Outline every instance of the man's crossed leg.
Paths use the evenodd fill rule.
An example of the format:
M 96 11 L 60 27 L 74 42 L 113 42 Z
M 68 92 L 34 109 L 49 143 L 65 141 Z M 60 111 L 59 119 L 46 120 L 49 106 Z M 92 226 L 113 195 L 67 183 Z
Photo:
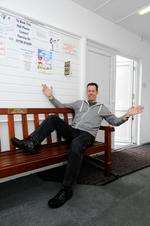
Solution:
M 21 149 L 26 153 L 32 154 L 37 153 L 38 150 L 39 152 L 41 142 L 46 138 L 55 130 L 59 133 L 60 137 L 61 136 L 70 142 L 70 147 L 68 153 L 68 161 L 63 181 L 62 186 L 59 192 L 51 199 L 48 202 L 49 207 L 54 208 L 56 208 L 62 206 L 65 202 L 71 198 L 73 194 L 73 190 L 72 188 L 74 184 L 75 184 L 80 171 L 81 166 L 83 157 L 83 154 L 85 150 L 88 146 L 92 145 L 95 139 L 90 133 L 74 128 L 66 123 L 65 121 L 60 118 L 56 115 L 51 115 L 46 119 L 41 123 L 41 124 L 34 132 L 30 134 L 28 138 L 23 140 L 20 140 L 14 137 L 11 141 L 14 146 L 19 148 Z

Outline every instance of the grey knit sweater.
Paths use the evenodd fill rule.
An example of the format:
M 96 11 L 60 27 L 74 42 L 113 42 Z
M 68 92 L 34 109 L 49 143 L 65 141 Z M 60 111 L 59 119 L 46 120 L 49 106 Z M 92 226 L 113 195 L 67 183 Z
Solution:
M 72 127 L 75 128 L 85 131 L 89 132 L 91 134 L 95 137 L 97 133 L 103 119 L 104 119 L 110 124 L 114 126 L 118 126 L 122 124 L 127 121 L 127 120 L 122 117 L 117 117 L 112 113 L 109 110 L 105 105 L 100 103 L 96 103 L 95 105 L 90 106 L 87 100 L 78 100 L 74 102 L 70 103 L 62 103 L 55 98 L 49 101 L 56 107 L 67 107 L 73 109 L 75 113 L 75 116 L 72 123 Z

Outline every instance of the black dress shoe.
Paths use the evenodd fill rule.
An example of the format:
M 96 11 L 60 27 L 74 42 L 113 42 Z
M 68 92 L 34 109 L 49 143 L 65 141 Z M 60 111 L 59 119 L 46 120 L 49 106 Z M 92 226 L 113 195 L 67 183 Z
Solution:
M 73 191 L 70 187 L 69 189 L 62 188 L 53 198 L 48 201 L 48 204 L 50 208 L 57 208 L 63 205 L 67 200 L 71 199 L 71 198 L 73 195 Z
M 23 150 L 24 153 L 34 154 L 38 152 L 39 151 L 39 147 L 38 145 L 34 145 L 33 141 L 29 139 L 24 140 L 26 139 L 21 140 L 16 138 L 16 137 L 12 138 L 11 139 L 11 143 L 16 147 Z

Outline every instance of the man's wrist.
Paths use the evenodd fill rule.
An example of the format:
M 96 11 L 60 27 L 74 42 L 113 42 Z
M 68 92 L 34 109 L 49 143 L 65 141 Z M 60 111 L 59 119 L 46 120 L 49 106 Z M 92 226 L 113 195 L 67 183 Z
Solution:
M 126 114 L 125 116 L 124 114 L 124 117 L 127 121 L 129 119 L 130 115 Z
M 54 99 L 53 95 L 49 96 L 48 97 L 49 100 L 53 100 Z

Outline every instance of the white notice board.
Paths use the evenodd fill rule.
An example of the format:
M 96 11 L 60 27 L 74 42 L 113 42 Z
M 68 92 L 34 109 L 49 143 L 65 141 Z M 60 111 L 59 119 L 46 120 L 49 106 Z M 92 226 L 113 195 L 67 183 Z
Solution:
M 39 22 L 12 12 L 0 8 L 0 79 L 1 83 L 0 92 L 0 107 L 49 107 L 49 103 L 41 91 L 41 83 L 45 83 L 54 87 L 54 94 L 62 101 L 72 101 L 78 99 L 80 95 L 80 37 L 76 36 Z

